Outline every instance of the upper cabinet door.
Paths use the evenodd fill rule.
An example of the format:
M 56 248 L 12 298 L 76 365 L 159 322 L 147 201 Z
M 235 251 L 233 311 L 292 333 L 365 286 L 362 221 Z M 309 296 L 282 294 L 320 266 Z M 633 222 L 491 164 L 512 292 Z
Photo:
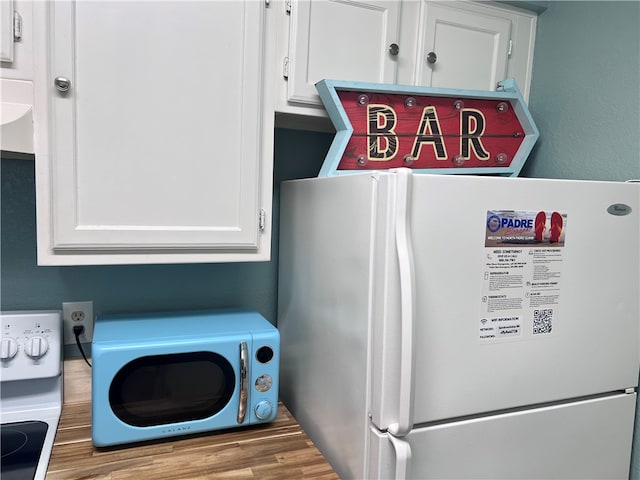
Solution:
M 434 87 L 495 91 L 497 82 L 512 76 L 527 99 L 532 66 L 536 19 L 536 14 L 505 6 L 498 6 L 479 2 L 457 1 L 434 2 L 423 0 L 419 2 L 408 2 L 403 6 L 402 19 L 401 43 L 407 56 L 399 65 L 398 82 Z
M 419 47 L 416 65 L 417 84 L 438 87 L 486 90 L 495 91 L 496 83 L 506 77 L 511 25 L 510 19 L 484 14 L 480 14 L 457 8 L 455 4 L 426 2 L 425 7 L 425 34 L 422 40 L 418 42 Z
M 13 32 L 14 22 L 14 15 L 13 0 L 3 0 L 0 4 L 0 20 L 1 24 L 0 37 L 0 62 L 13 62 L 14 58 L 14 36 Z
M 294 0 L 291 6 L 288 67 L 288 101 L 300 104 L 322 105 L 314 85 L 321 79 L 332 79 L 388 83 L 396 82 L 396 60 L 398 53 L 392 45 L 397 43 L 400 2 L 396 1 Z
M 262 44 L 264 20 L 264 2 L 248 1 L 74 2 L 47 2 L 43 18 L 48 27 L 47 53 L 40 52 L 40 60 L 48 61 L 49 69 L 40 68 L 39 89 L 38 214 L 39 256 L 40 263 L 139 263 L 268 259 L 269 247 L 263 252 L 260 224 L 264 211 L 270 212 L 271 164 L 262 149 Z

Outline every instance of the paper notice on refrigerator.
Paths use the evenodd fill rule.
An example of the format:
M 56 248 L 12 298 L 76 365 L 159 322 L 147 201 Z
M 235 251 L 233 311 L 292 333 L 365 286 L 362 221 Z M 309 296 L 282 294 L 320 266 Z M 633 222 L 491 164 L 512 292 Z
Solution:
M 478 324 L 479 342 L 486 343 L 548 337 L 555 334 L 561 295 L 561 278 L 566 231 L 567 215 L 558 212 L 534 211 L 493 210 L 487 212 L 486 230 L 484 251 L 481 308 Z

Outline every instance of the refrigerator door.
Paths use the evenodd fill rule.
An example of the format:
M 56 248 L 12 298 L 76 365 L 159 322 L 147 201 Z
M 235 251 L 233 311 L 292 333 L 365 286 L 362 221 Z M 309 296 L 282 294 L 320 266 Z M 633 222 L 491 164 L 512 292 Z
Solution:
M 390 434 L 370 429 L 371 461 L 369 469 L 372 478 L 403 478 L 420 480 L 435 479 L 514 480 L 519 479 L 556 480 L 561 479 L 600 480 L 627 479 L 633 426 L 629 419 L 633 417 L 636 394 L 632 393 L 466 420 L 416 429 L 403 439 L 395 439 L 410 445 L 409 465 L 405 468 L 403 450 L 395 449 Z M 407 468 L 407 477 L 398 477 L 396 462 L 400 462 L 400 469 Z
M 413 425 L 475 414 L 618 391 L 638 385 L 639 343 L 640 185 L 631 183 L 593 182 L 513 178 L 412 175 L 410 210 L 415 276 L 415 372 Z M 518 236 L 527 217 L 534 222 L 538 212 L 543 212 L 548 221 L 540 224 L 541 241 L 533 244 Z M 493 238 L 494 222 L 512 226 L 510 244 Z M 395 395 L 374 384 L 374 395 Z
M 373 251 L 376 247 L 372 233 L 383 220 L 376 209 L 377 199 L 385 189 L 385 181 L 372 174 L 285 182 L 281 186 L 278 327 L 281 337 L 280 397 L 341 478 L 365 478 L 369 397 L 369 346 Z

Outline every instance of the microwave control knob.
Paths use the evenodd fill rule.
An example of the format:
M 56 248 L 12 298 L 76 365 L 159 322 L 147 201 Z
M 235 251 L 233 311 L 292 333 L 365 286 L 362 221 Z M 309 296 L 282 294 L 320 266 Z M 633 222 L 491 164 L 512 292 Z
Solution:
M 265 400 L 260 402 L 256 405 L 255 410 L 256 417 L 260 420 L 265 420 L 271 417 L 273 410 L 272 404 L 268 401 Z
M 34 359 L 40 358 L 44 356 L 48 350 L 49 345 L 45 337 L 39 336 L 35 336 L 28 339 L 25 344 L 25 353 L 30 357 Z
M 18 342 L 13 338 L 4 338 L 1 340 L 0 353 L 0 360 L 9 360 L 13 358 L 17 354 L 18 348 Z
M 273 382 L 273 380 L 271 376 L 267 374 L 263 374 L 258 377 L 255 382 L 255 387 L 257 391 L 263 393 L 271 389 Z

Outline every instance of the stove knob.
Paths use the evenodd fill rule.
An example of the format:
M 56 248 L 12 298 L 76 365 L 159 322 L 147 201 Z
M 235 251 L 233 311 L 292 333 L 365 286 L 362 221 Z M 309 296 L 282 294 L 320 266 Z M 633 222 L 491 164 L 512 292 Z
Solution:
M 49 345 L 46 338 L 39 336 L 35 336 L 28 339 L 25 344 L 25 353 L 30 357 L 34 359 L 40 358 L 44 356 L 48 350 Z
M 1 340 L 0 353 L 0 360 L 9 360 L 13 358 L 17 353 L 18 347 L 18 343 L 15 339 L 11 338 L 4 338 Z

